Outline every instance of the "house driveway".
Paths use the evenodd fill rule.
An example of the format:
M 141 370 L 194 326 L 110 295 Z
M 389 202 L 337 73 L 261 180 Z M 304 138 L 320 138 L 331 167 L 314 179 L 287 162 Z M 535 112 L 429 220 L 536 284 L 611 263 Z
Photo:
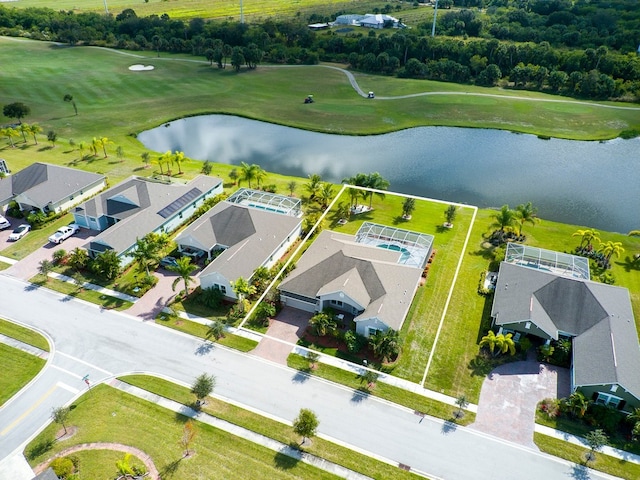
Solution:
M 43 259 L 52 260 L 53 253 L 60 249 L 70 252 L 76 248 L 81 247 L 90 241 L 98 232 L 86 229 L 82 229 L 77 233 L 70 237 L 60 244 L 53 244 L 47 241 L 44 245 L 38 248 L 33 252 L 7 269 L 2 273 L 24 280 L 28 280 L 37 274 L 39 269 L 39 264 Z M 13 242 L 7 242 L 8 233 L 4 235 L 7 232 L 11 233 L 11 230 L 5 230 L 0 238 L 0 246 L 7 249 Z M 12 224 L 17 225 L 20 221 L 11 218 Z M 29 232 L 25 238 L 26 239 L 30 234 Z M 23 241 L 23 239 L 17 241 Z
M 280 364 L 286 365 L 288 356 L 291 352 L 294 346 L 302 336 L 313 314 L 289 307 L 285 307 L 279 313 L 271 322 L 265 336 L 251 353 L 255 355 Z
M 158 283 L 141 297 L 133 306 L 125 311 L 126 313 L 139 318 L 145 321 L 153 321 L 156 317 L 175 297 L 179 293 L 184 289 L 184 283 L 181 279 L 176 286 L 176 290 L 172 291 L 172 284 L 179 275 L 163 268 L 160 268 L 151 274 L 158 278 Z M 199 280 L 196 273 L 192 278 L 192 282 L 189 286 L 190 290 L 199 286 Z
M 544 364 L 531 360 L 500 365 L 484 381 L 479 399 L 476 421 L 470 428 L 537 450 L 533 440 L 536 404 L 544 398 L 561 398 L 569 395 L 570 385 L 569 369 Z

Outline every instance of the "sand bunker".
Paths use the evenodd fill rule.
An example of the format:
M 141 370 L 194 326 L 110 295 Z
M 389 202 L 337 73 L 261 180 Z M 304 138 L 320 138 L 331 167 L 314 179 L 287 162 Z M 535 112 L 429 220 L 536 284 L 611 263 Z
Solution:
M 151 65 L 146 66 L 141 64 L 134 64 L 136 65 L 131 65 L 129 68 L 129 70 L 134 71 L 145 71 L 154 70 L 155 67 Z

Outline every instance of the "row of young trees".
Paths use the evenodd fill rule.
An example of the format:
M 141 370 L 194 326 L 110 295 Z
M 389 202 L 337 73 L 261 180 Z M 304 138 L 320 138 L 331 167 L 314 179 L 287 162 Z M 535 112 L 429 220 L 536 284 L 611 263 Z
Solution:
M 615 29 L 624 22 L 611 21 L 611 10 L 600 6 L 592 16 L 586 8 L 577 8 L 561 23 L 557 15 L 565 15 L 565 2 L 552 2 L 560 6 L 549 11 L 535 10 L 528 1 L 489 9 L 481 18 L 478 11 L 469 9 L 444 13 L 439 22 L 439 33 L 444 36 L 430 37 L 431 25 L 428 21 L 414 29 L 379 33 L 369 29 L 367 36 L 361 30 L 343 34 L 310 31 L 302 19 L 275 21 L 269 20 L 258 25 L 251 25 L 193 19 L 187 24 L 167 16 L 138 17 L 133 10 L 127 9 L 116 17 L 85 13 L 21 10 L 0 6 L 0 33 L 19 35 L 28 30 L 31 37 L 52 39 L 73 44 L 78 42 L 130 49 L 144 49 L 200 55 L 224 69 L 228 59 L 236 70 L 245 65 L 252 69 L 262 61 L 278 63 L 316 63 L 320 60 L 348 63 L 354 68 L 376 73 L 494 86 L 503 77 L 519 88 L 558 92 L 590 98 L 640 98 L 640 60 L 635 53 L 637 40 L 627 29 L 631 23 L 625 22 L 621 33 Z M 564 30 L 560 38 L 537 35 L 512 37 L 507 33 L 533 15 L 540 18 L 527 27 L 533 32 L 545 31 L 543 23 L 552 23 L 547 31 Z M 575 41 L 579 22 L 589 22 L 589 42 Z M 640 16 L 636 11 L 624 11 L 631 19 Z M 490 26 L 484 18 L 497 19 Z

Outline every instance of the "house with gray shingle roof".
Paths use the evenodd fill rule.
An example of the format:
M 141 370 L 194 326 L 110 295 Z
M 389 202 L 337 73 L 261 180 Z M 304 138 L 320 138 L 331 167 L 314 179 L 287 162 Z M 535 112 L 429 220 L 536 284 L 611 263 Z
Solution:
M 4 206 L 13 201 L 17 202 L 21 210 L 25 211 L 38 210 L 44 213 L 58 213 L 66 211 L 75 205 L 98 193 L 106 187 L 106 176 L 81 170 L 44 163 L 37 162 L 0 181 L 0 205 Z
M 562 337 L 572 339 L 571 389 L 580 391 L 597 403 L 608 405 L 627 411 L 640 407 L 640 347 L 628 289 L 604 284 L 573 276 L 566 276 L 559 273 L 506 262 L 502 262 L 498 276 L 491 315 L 494 325 L 525 334 L 530 334 L 546 340 L 557 340 Z
M 414 246 L 391 248 L 390 235 L 384 241 L 378 235 L 374 241 L 370 236 L 350 235 L 324 230 L 301 257 L 295 268 L 279 286 L 282 304 L 310 312 L 318 312 L 328 308 L 353 315 L 357 333 L 368 337 L 378 331 L 399 330 L 403 324 L 420 281 L 424 267 L 430 252 L 432 236 L 418 234 L 422 237 L 431 237 L 426 251 L 418 253 L 420 260 L 415 263 L 409 262 L 408 248 L 418 248 Z M 413 233 L 367 223 L 359 232 L 373 227 L 405 233 Z
M 197 208 L 201 206 L 205 200 L 223 192 L 223 182 L 219 178 L 200 175 L 185 184 L 166 184 L 140 177 L 133 176 L 99 195 L 76 207 L 73 212 L 75 222 L 82 227 L 100 231 L 100 233 L 84 246 L 92 257 L 106 250 L 115 250 L 124 266 L 132 260 L 127 253 L 133 249 L 137 240 L 152 232 L 170 232 L 191 217 Z
M 299 209 L 284 209 L 280 211 L 274 208 L 266 209 L 266 204 L 246 201 L 246 196 L 252 193 L 244 189 L 245 196 L 233 195 L 227 200 L 217 204 L 177 236 L 175 240 L 180 249 L 195 249 L 205 252 L 210 262 L 199 275 L 201 288 L 219 288 L 228 298 L 236 299 L 232 283 L 241 277 L 249 281 L 258 267 L 272 268 L 300 236 L 302 223 Z M 273 201 L 281 196 L 269 193 L 269 200 Z

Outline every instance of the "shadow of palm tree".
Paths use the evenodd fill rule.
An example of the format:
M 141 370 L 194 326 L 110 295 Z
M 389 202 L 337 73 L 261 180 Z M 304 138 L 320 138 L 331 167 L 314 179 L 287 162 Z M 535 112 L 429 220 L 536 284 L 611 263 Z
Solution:
M 311 376 L 309 372 L 310 372 L 309 368 L 304 370 L 298 370 L 294 375 L 292 378 L 292 382 L 301 384 L 309 380 L 310 376 Z
M 573 465 L 569 474 L 570 478 L 577 480 L 590 480 L 589 470 L 585 465 L 581 464 L 580 465 L 576 464 L 577 465 Z
M 194 353 L 198 356 L 202 356 L 206 355 L 215 349 L 213 343 L 209 342 L 204 342 L 197 347 Z
M 42 282 L 39 282 L 35 283 L 31 283 L 27 285 L 24 287 L 24 291 L 27 292 L 34 291 L 40 288 L 44 283 Z
M 630 272 L 633 270 L 640 270 L 640 257 L 636 258 L 634 257 L 626 256 L 624 263 L 619 261 L 614 263 L 618 264 L 616 265 L 622 266 L 626 272 Z
M 299 463 L 299 459 L 289 456 L 281 452 L 277 452 L 274 458 L 274 463 L 276 468 L 280 470 L 289 470 L 295 467 Z
M 493 362 L 482 354 L 478 354 L 475 358 L 471 359 L 467 367 L 471 372 L 471 376 L 480 376 L 485 377 L 492 371 L 494 367 Z
M 351 402 L 356 403 L 360 403 L 369 398 L 371 394 L 370 390 L 367 387 L 363 386 L 358 388 L 358 389 L 353 391 L 353 394 L 350 400 Z
M 442 435 L 447 435 L 456 431 L 457 429 L 457 425 L 454 420 L 446 420 L 443 424 L 441 430 Z

